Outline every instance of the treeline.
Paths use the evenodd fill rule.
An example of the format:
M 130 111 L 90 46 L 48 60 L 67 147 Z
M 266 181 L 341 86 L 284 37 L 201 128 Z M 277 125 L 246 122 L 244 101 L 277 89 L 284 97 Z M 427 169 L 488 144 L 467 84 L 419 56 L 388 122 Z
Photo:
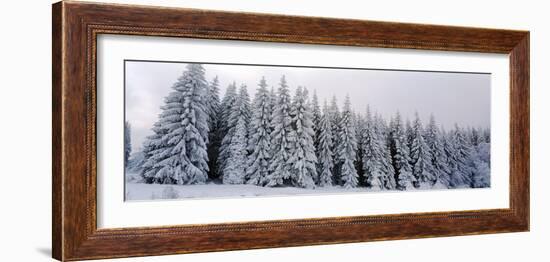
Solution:
M 451 131 L 445 131 L 437 125 L 432 115 L 428 124 L 424 126 L 417 113 L 412 121 L 404 120 L 398 112 L 388 122 L 368 108 L 364 113 L 353 112 L 348 96 L 340 110 L 335 96 L 329 103 L 325 100 L 321 105 L 314 91 L 310 100 L 308 89 L 298 86 L 293 96 L 284 75 L 280 80 L 277 89 L 269 88 L 264 77 L 259 81 L 255 96 L 251 103 L 246 84 L 238 87 L 234 82 L 228 86 L 224 97 L 220 100 L 218 78 L 206 82 L 204 68 L 199 64 L 189 64 L 186 70 L 173 86 L 173 90 L 165 99 L 158 120 L 152 128 L 153 134 L 147 138 L 143 145 L 142 159 L 136 164 L 145 183 L 178 184 L 201 184 L 211 180 L 220 181 L 225 184 L 251 184 L 261 186 L 291 186 L 307 188 L 322 186 L 340 185 L 348 188 L 362 186 L 385 190 L 405 190 L 411 188 L 433 188 L 488 187 L 490 183 L 490 133 L 488 129 L 462 128 L 457 125 Z

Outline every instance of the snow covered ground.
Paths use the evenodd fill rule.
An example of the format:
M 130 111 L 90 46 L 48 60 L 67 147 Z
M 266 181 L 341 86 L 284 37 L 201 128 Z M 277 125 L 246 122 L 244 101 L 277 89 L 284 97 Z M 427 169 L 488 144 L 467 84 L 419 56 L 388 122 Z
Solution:
M 315 189 L 308 189 L 292 187 L 264 187 L 252 185 L 235 185 L 208 183 L 203 185 L 175 185 L 149 184 L 129 182 L 126 185 L 126 200 L 144 200 L 167 199 L 204 198 L 239 197 L 270 196 L 284 196 L 302 194 L 344 193 L 345 192 L 357 192 L 374 191 L 366 188 L 356 188 L 346 189 L 340 186 L 324 187 L 319 187 Z
M 379 190 L 362 187 L 351 188 L 347 189 L 340 186 L 317 187 L 313 189 L 309 189 L 293 187 L 264 187 L 253 185 L 242 185 L 220 184 L 210 182 L 202 185 L 175 185 L 153 184 L 146 184 L 134 179 L 128 179 L 126 183 L 126 194 L 125 201 L 146 200 L 179 199 L 220 198 L 252 197 L 263 196 L 284 196 L 304 194 L 310 194 L 314 195 L 325 194 L 338 194 L 354 192 L 378 192 Z M 437 185 L 429 189 L 412 189 L 415 190 L 436 190 L 447 189 Z

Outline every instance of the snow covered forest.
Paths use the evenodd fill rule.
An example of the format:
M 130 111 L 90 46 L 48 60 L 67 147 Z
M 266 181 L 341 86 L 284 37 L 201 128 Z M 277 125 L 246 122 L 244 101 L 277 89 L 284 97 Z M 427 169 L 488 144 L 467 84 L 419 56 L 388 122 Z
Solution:
M 228 86 L 222 99 L 218 78 L 206 79 L 204 66 L 197 64 L 188 64 L 186 69 L 172 87 L 172 92 L 165 97 L 161 113 L 152 127 L 153 134 L 147 137 L 140 152 L 131 152 L 130 139 L 131 123 L 125 123 L 125 157 L 127 180 L 134 192 L 127 191 L 127 195 L 149 187 L 163 190 L 160 195 L 131 197 L 129 199 L 156 198 L 181 198 L 198 195 L 175 189 L 180 186 L 191 191 L 191 185 L 196 185 L 197 189 L 213 191 L 218 187 L 222 191 L 232 187 L 238 190 L 252 190 L 256 192 L 272 192 L 273 188 L 285 188 L 288 194 L 295 193 L 294 188 L 312 191 L 370 191 L 430 189 L 483 188 L 490 186 L 490 129 L 458 126 L 444 131 L 432 114 L 426 124 L 417 113 L 413 119 L 404 119 L 398 111 L 389 119 L 384 119 L 374 108 L 366 107 L 363 112 L 353 111 L 349 96 L 340 105 L 335 96 L 321 102 L 315 92 L 299 86 L 291 93 L 291 80 L 282 75 L 279 82 L 270 88 L 264 77 L 259 76 L 254 97 L 250 99 L 248 87 L 234 82 Z M 209 196 L 209 192 L 200 192 L 199 196 Z M 175 185 L 172 187 L 163 187 L 158 185 Z

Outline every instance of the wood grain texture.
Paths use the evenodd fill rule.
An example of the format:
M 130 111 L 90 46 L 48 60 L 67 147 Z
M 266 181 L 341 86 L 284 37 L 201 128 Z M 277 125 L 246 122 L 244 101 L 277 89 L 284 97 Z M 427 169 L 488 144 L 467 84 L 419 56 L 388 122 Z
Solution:
M 199 252 L 383 240 L 525 231 L 529 230 L 529 32 L 519 31 L 351 20 L 225 12 L 199 10 L 73 2 L 61 2 L 53 5 L 52 86 L 52 113 L 53 231 L 52 237 L 53 257 L 62 261 L 89 259 Z M 328 218 L 239 223 L 191 225 L 144 228 L 98 229 L 96 222 L 96 85 L 96 44 L 98 34 L 116 34 L 256 41 L 432 50 L 501 53 L 510 54 L 510 158 L 510 208 L 489 210 Z
M 62 136 L 61 97 L 61 90 L 62 86 L 61 82 L 62 70 L 62 38 L 61 27 L 62 29 L 61 5 L 54 5 L 52 9 L 52 63 L 52 152 L 52 204 L 52 257 L 61 257 L 62 251 L 62 231 L 63 215 L 61 211 L 63 202 L 62 197 L 63 192 L 62 189 L 61 156 L 62 152 L 61 147 Z

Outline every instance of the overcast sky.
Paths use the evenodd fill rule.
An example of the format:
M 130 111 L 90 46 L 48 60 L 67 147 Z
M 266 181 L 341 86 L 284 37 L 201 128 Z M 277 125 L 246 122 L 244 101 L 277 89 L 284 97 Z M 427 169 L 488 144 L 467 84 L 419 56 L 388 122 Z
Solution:
M 236 81 L 238 86 L 246 84 L 252 100 L 260 78 L 265 75 L 268 85 L 277 88 L 280 78 L 284 73 L 293 95 L 296 86 L 305 86 L 311 93 L 316 90 L 321 106 L 325 99 L 330 102 L 331 96 L 336 95 L 341 109 L 345 96 L 349 94 L 353 108 L 358 112 L 365 112 L 368 104 L 387 119 L 398 111 L 406 118 L 412 118 L 416 110 L 424 122 L 428 120 L 430 113 L 434 115 L 438 123 L 448 129 L 452 128 L 456 122 L 459 126 L 490 127 L 490 74 L 434 72 L 399 71 L 319 68 L 308 68 L 268 66 L 203 64 L 208 82 L 217 75 L 220 82 L 220 99 L 222 98 L 226 88 L 231 82 Z M 132 129 L 131 139 L 133 153 L 140 149 L 145 138 L 152 133 L 151 128 L 161 110 L 164 97 L 170 92 L 173 84 L 185 69 L 186 63 L 126 61 L 125 111 L 126 120 L 130 122 Z

